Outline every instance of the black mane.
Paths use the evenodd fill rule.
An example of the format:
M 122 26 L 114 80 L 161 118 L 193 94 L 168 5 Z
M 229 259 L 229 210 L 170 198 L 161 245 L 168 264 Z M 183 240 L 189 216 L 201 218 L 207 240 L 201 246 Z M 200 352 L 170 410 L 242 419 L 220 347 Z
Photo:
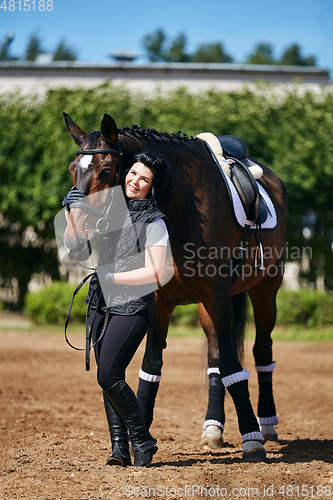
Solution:
M 144 137 L 148 137 L 154 135 L 159 137 L 163 137 L 171 139 L 186 140 L 192 140 L 196 139 L 193 136 L 189 137 L 186 134 L 179 131 L 176 133 L 170 133 L 158 131 L 154 128 L 150 129 L 147 129 L 140 127 L 136 124 L 132 124 L 131 126 L 125 126 L 119 129 L 119 133 L 123 134 L 130 133 L 128 134 L 140 135 Z

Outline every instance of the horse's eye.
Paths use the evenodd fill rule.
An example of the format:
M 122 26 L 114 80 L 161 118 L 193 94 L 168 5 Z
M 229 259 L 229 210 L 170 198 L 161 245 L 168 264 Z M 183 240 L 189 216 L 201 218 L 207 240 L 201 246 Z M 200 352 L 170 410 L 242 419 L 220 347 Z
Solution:
M 106 168 L 102 170 L 101 170 L 99 174 L 99 177 L 106 177 L 110 175 L 111 174 L 111 170 L 110 168 Z

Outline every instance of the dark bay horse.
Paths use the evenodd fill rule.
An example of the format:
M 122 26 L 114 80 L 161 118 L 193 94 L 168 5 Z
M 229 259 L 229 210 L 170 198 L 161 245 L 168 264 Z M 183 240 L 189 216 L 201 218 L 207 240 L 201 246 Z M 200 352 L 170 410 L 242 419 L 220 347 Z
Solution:
M 82 159 L 87 155 L 78 153 L 69 168 L 74 186 L 89 195 L 121 183 L 121 176 L 132 163 L 134 154 L 148 149 L 163 154 L 171 165 L 175 194 L 166 213 L 174 228 L 170 238 L 174 263 L 174 275 L 171 281 L 156 292 L 155 326 L 148 328 L 146 348 L 139 379 L 138 398 L 147 427 L 152 423 L 154 404 L 161 376 L 162 352 L 165 347 L 170 316 L 178 304 L 198 303 L 200 320 L 208 339 L 208 364 L 210 368 L 210 396 L 219 393 L 220 401 L 217 408 L 210 400 L 206 417 L 207 428 L 212 425 L 222 430 L 224 422 L 223 395 L 226 386 L 234 402 L 243 443 L 243 460 L 258 461 L 267 459 L 262 441 L 276 438 L 274 426 L 277 422 L 272 386 L 273 359 L 271 334 L 276 321 L 276 295 L 283 277 L 286 192 L 283 182 L 267 167 L 251 159 L 263 168 L 264 173 L 260 180 L 273 202 L 278 222 L 274 229 L 263 231 L 262 242 L 265 255 L 265 270 L 254 269 L 256 243 L 254 231 L 250 231 L 246 267 L 252 271 L 244 273 L 232 284 L 230 260 L 241 241 L 241 228 L 236 225 L 226 185 L 216 164 L 205 142 L 197 138 L 142 129 L 134 125 L 119 130 L 111 116 L 105 114 L 101 124 L 101 130 L 88 134 L 81 130 L 68 115 L 64 113 L 66 127 L 76 143 L 90 155 L 90 163 Z M 247 290 L 254 312 L 256 335 L 253 351 L 259 384 L 258 420 L 254 414 L 248 391 L 249 372 L 242 367 L 237 350 L 237 331 L 244 326 L 245 295 Z

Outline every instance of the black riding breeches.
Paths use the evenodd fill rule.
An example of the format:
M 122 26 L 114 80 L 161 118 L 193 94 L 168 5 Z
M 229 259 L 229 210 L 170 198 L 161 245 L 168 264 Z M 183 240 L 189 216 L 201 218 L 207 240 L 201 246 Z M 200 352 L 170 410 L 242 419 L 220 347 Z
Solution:
M 143 310 L 133 315 L 110 315 L 107 327 L 104 335 L 94 348 L 96 361 L 98 366 L 97 378 L 99 384 L 105 392 L 120 380 L 125 380 L 125 371 L 144 337 L 150 324 L 146 311 Z M 99 338 L 104 324 L 104 315 L 97 313 L 93 318 L 92 339 L 93 343 Z

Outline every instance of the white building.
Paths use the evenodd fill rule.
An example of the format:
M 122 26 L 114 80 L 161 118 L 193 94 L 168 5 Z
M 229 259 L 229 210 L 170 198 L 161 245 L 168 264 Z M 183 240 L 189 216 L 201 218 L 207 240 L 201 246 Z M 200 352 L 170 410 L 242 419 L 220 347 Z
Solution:
M 192 92 L 202 91 L 212 88 L 218 91 L 233 91 L 260 80 L 278 85 L 299 83 L 304 88 L 318 90 L 325 86 L 333 87 L 333 82 L 329 80 L 328 70 L 319 67 L 254 65 L 203 63 L 158 63 L 140 64 L 124 62 L 97 63 L 73 62 L 50 62 L 41 58 L 39 62 L 19 61 L 12 61 L 0 62 L 0 93 L 19 91 L 24 94 L 35 93 L 43 94 L 47 89 L 66 88 L 94 88 L 110 80 L 117 85 L 125 85 L 131 90 L 150 93 L 159 88 L 163 90 L 171 90 L 183 86 Z

